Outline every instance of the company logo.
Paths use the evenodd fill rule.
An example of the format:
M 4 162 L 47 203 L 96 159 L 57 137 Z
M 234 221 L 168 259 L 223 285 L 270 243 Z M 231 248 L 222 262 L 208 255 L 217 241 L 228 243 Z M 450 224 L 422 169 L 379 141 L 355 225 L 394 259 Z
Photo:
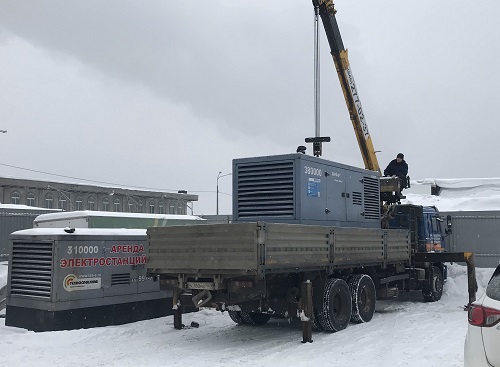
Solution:
M 87 278 L 79 278 L 73 274 L 69 274 L 64 278 L 63 282 L 63 286 L 65 290 L 69 292 L 81 290 L 97 289 L 101 288 L 101 277 Z

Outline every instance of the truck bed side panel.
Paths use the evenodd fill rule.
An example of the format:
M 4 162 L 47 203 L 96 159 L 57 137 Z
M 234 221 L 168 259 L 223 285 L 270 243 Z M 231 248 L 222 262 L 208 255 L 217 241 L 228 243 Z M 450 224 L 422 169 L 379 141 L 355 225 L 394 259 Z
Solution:
M 266 223 L 265 228 L 265 246 L 261 247 L 261 251 L 265 251 L 265 269 L 282 268 L 320 268 L 329 266 L 329 256 L 330 228 L 321 226 Z
M 239 223 L 237 224 L 220 224 L 197 226 L 181 226 L 148 228 L 149 248 L 148 269 L 153 272 L 181 273 L 196 274 L 200 269 L 209 270 L 223 270 L 238 274 L 257 273 L 258 228 L 256 223 Z
M 357 265 L 363 264 L 384 263 L 384 241 L 382 231 L 378 229 L 346 228 L 333 228 L 334 238 L 331 258 L 333 266 Z
M 404 230 L 385 230 L 370 228 L 329 227 L 297 224 L 250 222 L 248 223 L 216 224 L 211 225 L 159 227 L 148 229 L 149 245 L 148 271 L 152 273 L 187 274 L 202 276 L 224 274 L 232 276 L 247 275 L 263 276 L 268 272 L 290 272 L 341 267 L 377 265 L 410 261 L 410 246 L 408 240 L 408 232 Z
M 393 262 L 410 259 L 410 247 L 411 249 L 409 233 L 407 230 L 384 230 L 384 234 L 386 246 L 386 260 L 389 262 Z

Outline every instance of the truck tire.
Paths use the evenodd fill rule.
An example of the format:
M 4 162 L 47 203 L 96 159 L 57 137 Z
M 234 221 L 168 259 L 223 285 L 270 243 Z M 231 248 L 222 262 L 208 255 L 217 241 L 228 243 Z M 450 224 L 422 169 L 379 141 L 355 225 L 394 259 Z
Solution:
M 347 326 L 351 317 L 352 305 L 352 300 L 349 288 L 346 282 L 342 279 L 332 278 L 333 279 L 328 279 L 325 285 L 323 295 L 322 309 L 318 311 L 318 317 L 319 323 L 324 330 L 328 332 L 336 332 L 345 329 Z
M 245 324 L 241 316 L 241 312 L 239 311 L 228 311 L 228 313 L 230 317 L 232 320 L 233 321 L 238 324 Z
M 375 311 L 376 295 L 376 290 L 372 278 L 365 274 L 360 274 L 349 277 L 348 284 L 351 294 L 352 300 L 352 306 L 351 321 L 357 323 L 362 323 L 369 322 L 372 318 Z
M 423 297 L 426 302 L 435 302 L 440 300 L 443 292 L 443 286 L 444 284 L 442 270 L 438 267 L 432 267 L 432 279 L 431 284 L 426 280 L 423 285 L 422 290 Z
M 258 326 L 266 324 L 269 320 L 270 319 L 270 315 L 261 313 L 251 312 L 246 311 L 242 310 L 240 313 L 241 318 L 244 324 L 252 325 L 256 325 Z

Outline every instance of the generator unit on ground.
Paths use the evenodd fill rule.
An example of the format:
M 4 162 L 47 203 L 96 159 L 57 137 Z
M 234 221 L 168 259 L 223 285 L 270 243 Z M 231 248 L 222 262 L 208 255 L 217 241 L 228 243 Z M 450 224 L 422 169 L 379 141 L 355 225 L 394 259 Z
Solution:
M 380 228 L 380 188 L 378 172 L 358 168 L 298 153 L 294 154 L 237 159 L 233 160 L 233 222 L 253 222 L 259 220 L 278 223 L 326 225 L 349 227 Z
M 59 330 L 114 325 L 168 315 L 172 309 L 172 293 L 167 291 L 160 291 L 159 284 L 155 279 L 146 276 L 146 258 L 148 245 L 146 229 L 38 228 L 15 232 L 11 235 L 12 245 L 9 268 L 7 292 L 6 325 L 20 327 L 36 331 Z

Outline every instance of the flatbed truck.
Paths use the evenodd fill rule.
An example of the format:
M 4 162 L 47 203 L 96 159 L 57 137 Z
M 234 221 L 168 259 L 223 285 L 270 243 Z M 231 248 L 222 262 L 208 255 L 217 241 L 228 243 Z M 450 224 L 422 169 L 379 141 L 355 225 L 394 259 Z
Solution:
M 377 172 L 351 167 L 302 154 L 248 158 L 233 161 L 233 217 L 234 223 L 148 229 L 148 275 L 159 280 L 161 289 L 173 290 L 176 307 L 181 295 L 190 294 L 195 307 L 212 307 L 228 314 L 238 324 L 264 325 L 271 317 L 289 318 L 303 315 L 310 304 L 311 317 L 305 317 L 313 329 L 334 332 L 344 329 L 350 321 L 358 323 L 371 321 L 377 299 L 390 299 L 405 291 L 421 290 L 425 301 L 438 301 L 441 297 L 446 276 L 445 261 L 463 261 L 469 264 L 471 272 L 469 302 L 475 300 L 475 282 L 473 278 L 473 255 L 468 253 L 447 253 L 441 219 L 436 208 L 413 205 L 393 205 L 383 219 L 380 199 L 371 195 L 380 189 Z M 310 285 L 310 292 L 303 289 L 304 282 Z M 179 314 L 175 327 L 181 325 Z M 376 209 L 369 213 L 376 203 Z

